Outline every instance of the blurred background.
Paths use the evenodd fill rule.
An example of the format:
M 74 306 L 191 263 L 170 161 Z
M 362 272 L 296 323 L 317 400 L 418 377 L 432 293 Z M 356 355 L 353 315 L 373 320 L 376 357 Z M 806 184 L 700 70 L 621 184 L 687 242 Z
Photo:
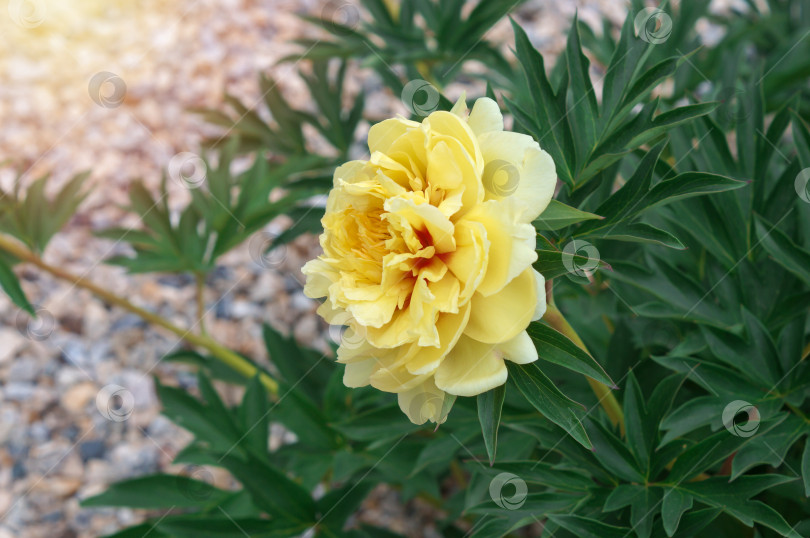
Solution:
M 81 171 L 90 171 L 91 193 L 65 231 L 50 242 L 45 261 L 87 278 L 185 327 L 195 323 L 195 282 L 182 276 L 128 275 L 123 268 L 103 264 L 104 259 L 128 252 L 122 244 L 92 236 L 97 229 L 134 226 L 138 220 L 121 208 L 128 203 L 130 186 L 139 178 L 154 192 L 174 155 L 198 151 L 203 141 L 224 134 L 193 110 L 222 108 L 226 93 L 264 114 L 258 74 L 272 75 L 287 102 L 299 109 L 316 111 L 297 71 L 307 66 L 279 60 L 300 50 L 293 39 L 319 39 L 325 33 L 299 16 L 350 17 L 361 12 L 350 3 L 309 0 L 8 0 L 0 14 L 0 187 L 8 191 L 19 178 L 23 186 L 48 173 L 54 190 Z M 145 516 L 133 510 L 79 509 L 78 500 L 102 491 L 110 482 L 171 468 L 170 461 L 191 437 L 159 415 L 152 375 L 192 389 L 197 380 L 190 369 L 158 360 L 181 345 L 176 337 L 148 326 L 136 316 L 104 305 L 87 293 L 30 268 L 21 269 L 23 289 L 44 314 L 34 322 L 0 296 L 0 538 L 98 536 L 135 523 Z M 262 361 L 261 326 L 264 322 L 316 348 L 327 349 L 327 329 L 313 312 L 317 305 L 302 294 L 300 266 L 317 253 L 317 238 L 305 234 L 289 245 L 270 263 L 257 263 L 246 244 L 227 254 L 205 283 L 206 327 L 223 345 Z M 605 17 L 620 26 L 629 9 L 624 1 L 530 0 L 512 13 L 550 64 L 565 45 L 565 34 L 575 12 L 598 33 Z M 416 502 L 400 503 L 397 492 L 379 488 L 358 517 L 416 537 L 430 528 L 431 509 Z M 348 105 L 361 90 L 366 93 L 365 118 L 380 118 L 408 111 L 370 69 L 350 65 L 344 95 Z M 134 412 L 127 422 L 110 421 L 95 410 L 98 391 L 111 383 L 124 387 L 133 394 Z M 485 34 L 511 58 L 512 31 L 505 19 Z M 169 207 L 184 203 L 189 195 L 182 186 L 169 184 Z M 718 29 L 705 19 L 697 26 L 707 40 L 715 39 Z M 746 2 L 713 1 L 711 11 L 725 12 Z M 444 89 L 447 96 L 456 99 L 466 88 L 463 80 Z M 279 219 L 268 226 L 273 234 L 282 231 L 287 221 Z M 273 428 L 274 443 L 283 443 L 284 430 Z

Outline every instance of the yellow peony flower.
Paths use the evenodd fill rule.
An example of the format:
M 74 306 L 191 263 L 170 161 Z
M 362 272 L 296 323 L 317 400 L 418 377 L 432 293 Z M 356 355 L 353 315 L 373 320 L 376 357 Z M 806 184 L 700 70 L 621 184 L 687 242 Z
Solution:
M 451 111 L 434 111 L 420 123 L 400 118 L 386 120 L 373 126 L 369 133 L 370 160 L 349 162 L 337 169 L 326 209 L 320 241 L 324 253 L 302 269 L 307 278 L 305 294 L 312 298 L 327 297 L 317 311 L 331 324 L 348 326 L 338 350 L 338 361 L 345 364 L 344 383 L 351 388 L 369 385 L 383 391 L 397 393 L 400 407 L 414 423 L 443 422 L 455 396 L 474 396 L 504 384 L 508 376 L 504 359 L 523 364 L 537 360 L 537 352 L 525 328 L 545 313 L 544 278 L 534 270 L 536 233 L 532 223 L 548 205 L 557 183 L 553 159 L 529 136 L 503 130 L 503 118 L 495 101 L 486 98 L 478 99 L 469 115 L 463 97 Z

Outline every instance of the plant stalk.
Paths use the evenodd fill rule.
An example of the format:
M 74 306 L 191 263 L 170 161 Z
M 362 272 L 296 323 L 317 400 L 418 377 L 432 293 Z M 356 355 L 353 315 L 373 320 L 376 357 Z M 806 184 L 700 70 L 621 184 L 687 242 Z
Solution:
M 612 389 L 599 381 L 586 376 L 589 383 L 600 404 L 606 412 L 612 424 L 619 426 L 622 436 L 625 434 L 625 428 L 623 412 L 619 403 L 613 394 Z M 575 344 L 588 354 L 590 354 L 582 340 L 573 328 L 553 303 L 549 303 L 545 314 L 543 318 L 550 326 L 567 337 Z
M 220 361 L 246 377 L 251 378 L 258 373 L 262 382 L 269 392 L 275 396 L 278 392 L 278 385 L 276 381 L 249 361 L 204 334 L 196 334 L 175 325 L 163 317 L 135 305 L 126 299 L 115 294 L 89 281 L 83 277 L 77 276 L 63 269 L 48 264 L 35 254 L 17 242 L 4 236 L 0 235 L 0 248 L 24 262 L 29 263 L 49 273 L 55 277 L 73 284 L 77 287 L 87 290 L 103 301 L 122 308 L 137 315 L 149 323 L 164 328 L 190 344 L 204 348 Z

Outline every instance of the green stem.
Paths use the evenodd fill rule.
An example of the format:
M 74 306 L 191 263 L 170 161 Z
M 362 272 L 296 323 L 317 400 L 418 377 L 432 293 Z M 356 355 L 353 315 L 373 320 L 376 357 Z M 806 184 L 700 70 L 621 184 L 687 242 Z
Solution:
M 197 306 L 198 322 L 200 329 L 200 334 L 207 336 L 208 334 L 205 325 L 205 303 L 204 299 L 205 283 L 205 273 L 195 273 L 196 287 L 196 300 Z
M 190 344 L 207 349 L 213 356 L 242 375 L 249 378 L 259 374 L 262 382 L 271 394 L 278 394 L 278 385 L 276 381 L 249 361 L 204 334 L 196 334 L 175 325 L 158 315 L 135 305 L 129 301 L 102 288 L 84 278 L 73 274 L 58 267 L 49 265 L 38 256 L 17 242 L 0 235 L 0 249 L 5 251 L 22 261 L 32 264 L 58 278 L 71 283 L 78 287 L 89 291 L 101 300 L 129 311 L 139 316 L 146 321 L 152 324 L 163 328 L 176 335 Z
M 592 378 L 585 376 L 589 383 L 599 402 L 606 412 L 611 422 L 614 426 L 618 424 L 622 435 L 625 433 L 625 429 L 623 412 L 619 403 L 615 397 L 611 388 L 600 382 Z M 550 326 L 567 337 L 575 344 L 587 353 L 589 353 L 583 341 L 554 304 L 551 303 L 547 305 L 547 311 L 543 318 Z

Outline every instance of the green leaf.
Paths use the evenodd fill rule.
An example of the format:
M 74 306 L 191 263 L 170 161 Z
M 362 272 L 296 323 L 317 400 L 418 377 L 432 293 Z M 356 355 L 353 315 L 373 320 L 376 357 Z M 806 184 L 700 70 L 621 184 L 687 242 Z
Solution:
M 676 489 L 666 489 L 663 495 L 662 510 L 662 522 L 667 536 L 671 537 L 675 534 L 683 514 L 685 512 L 692 508 L 694 498 L 686 493 Z
M 655 443 L 656 428 L 654 422 L 650 420 L 641 389 L 632 370 L 630 370 L 624 392 L 623 409 L 625 416 L 625 422 L 627 442 L 641 469 L 649 469 L 650 455 Z
M 26 297 L 15 274 L 10 266 L 0 257 L 0 285 L 15 305 L 27 312 L 32 316 L 36 316 L 35 310 Z
M 632 454 L 619 438 L 600 423 L 594 420 L 588 420 L 586 424 L 589 437 L 593 444 L 593 455 L 609 473 L 628 482 L 644 483 L 646 478 L 638 466 Z
M 217 488 L 205 482 L 181 475 L 156 474 L 115 483 L 109 486 L 105 492 L 82 501 L 81 505 L 85 507 L 95 507 L 106 506 L 148 509 L 171 508 L 194 508 L 201 509 L 208 506 L 214 506 L 222 502 L 233 493 Z
M 315 504 L 308 491 L 288 477 L 280 470 L 261 460 L 253 458 L 246 462 L 232 455 L 224 455 L 221 459 L 222 464 L 235 476 L 250 493 L 256 505 L 272 516 L 291 521 L 306 523 L 314 523 L 316 519 L 316 513 Z
M 239 417 L 244 438 L 242 442 L 252 448 L 257 455 L 266 455 L 268 448 L 270 421 L 270 413 L 268 396 L 264 386 L 258 375 L 251 379 L 247 386 L 243 399 L 238 411 Z
M 578 442 L 590 450 L 591 444 L 580 420 L 575 412 L 583 409 L 581 405 L 566 397 L 535 363 L 519 365 L 506 361 L 510 379 L 514 382 L 525 398 L 541 413 L 547 418 L 562 428 Z
M 490 466 L 494 464 L 496 454 L 498 430 L 500 424 L 502 408 L 505 395 L 505 386 L 502 385 L 484 393 L 478 395 L 477 400 L 477 405 L 478 415 L 487 452 L 489 458 Z
M 533 223 L 537 231 L 552 231 L 561 229 L 573 224 L 587 220 L 602 219 L 603 217 L 574 208 L 552 198 L 548 206 L 538 218 Z
M 596 520 L 577 515 L 565 515 L 549 514 L 549 520 L 569 531 L 579 538 L 625 538 L 633 533 L 632 529 L 625 527 L 619 527 L 606 524 Z
M 292 523 L 282 520 L 272 520 L 257 518 L 237 518 L 223 509 L 215 512 L 216 517 L 202 517 L 198 515 L 188 516 L 171 516 L 160 519 L 156 524 L 157 529 L 175 538 L 232 538 L 238 536 L 249 536 L 253 538 L 279 538 L 299 535 L 307 530 L 308 525 Z M 144 534 L 151 537 L 151 533 Z
M 589 354 L 574 343 L 564 335 L 547 325 L 537 322 L 529 324 L 527 331 L 537 347 L 539 358 L 590 377 L 610 387 L 615 387 L 615 383 L 610 378 L 598 362 Z
M 805 438 L 805 444 L 801 461 L 801 470 L 806 496 L 810 498 L 810 436 Z
M 541 461 L 526 460 L 524 461 L 500 461 L 489 470 L 480 470 L 494 476 L 503 472 L 515 474 L 528 483 L 539 484 L 551 488 L 567 491 L 588 491 L 593 485 L 593 480 L 579 470 L 566 468 Z
M 192 433 L 201 440 L 209 444 L 213 449 L 226 452 L 234 448 L 238 443 L 239 435 L 235 430 L 232 424 L 232 418 L 229 414 L 224 416 L 199 401 L 190 395 L 184 390 L 161 384 L 159 380 L 155 379 L 156 390 L 163 407 L 163 413 L 178 425 Z
M 732 462 L 732 471 L 730 481 L 733 481 L 740 476 L 747 470 L 761 464 L 767 464 L 775 468 L 781 466 L 787 452 L 794 443 L 810 432 L 810 426 L 797 416 L 789 414 L 786 419 L 768 432 L 766 436 L 758 436 L 736 453 Z
M 798 246 L 784 233 L 773 225 L 766 223 L 760 216 L 755 216 L 755 223 L 756 233 L 760 243 L 776 262 L 805 282 L 805 284 L 810 285 L 810 252 Z
M 722 192 L 741 188 L 747 186 L 746 182 L 736 180 L 722 175 L 700 172 L 685 172 L 670 179 L 659 182 L 641 199 L 641 207 L 646 209 L 654 206 L 704 194 Z
M 770 528 L 784 536 L 792 538 L 800 538 L 799 534 L 791 528 L 781 515 L 772 508 L 758 501 L 747 500 L 753 496 L 767 489 L 795 480 L 796 478 L 778 475 L 741 476 L 735 483 L 735 487 L 729 487 L 728 480 L 724 477 L 713 477 L 706 480 L 695 482 L 685 482 L 672 486 L 708 505 L 720 508 L 725 512 L 739 520 L 744 524 L 750 527 L 756 522 Z
M 640 222 L 630 223 L 622 222 L 613 227 L 596 232 L 597 233 L 586 234 L 585 237 L 597 238 L 635 242 L 639 242 L 655 244 L 681 250 L 685 249 L 684 245 L 674 236 L 668 232 L 645 223 Z

